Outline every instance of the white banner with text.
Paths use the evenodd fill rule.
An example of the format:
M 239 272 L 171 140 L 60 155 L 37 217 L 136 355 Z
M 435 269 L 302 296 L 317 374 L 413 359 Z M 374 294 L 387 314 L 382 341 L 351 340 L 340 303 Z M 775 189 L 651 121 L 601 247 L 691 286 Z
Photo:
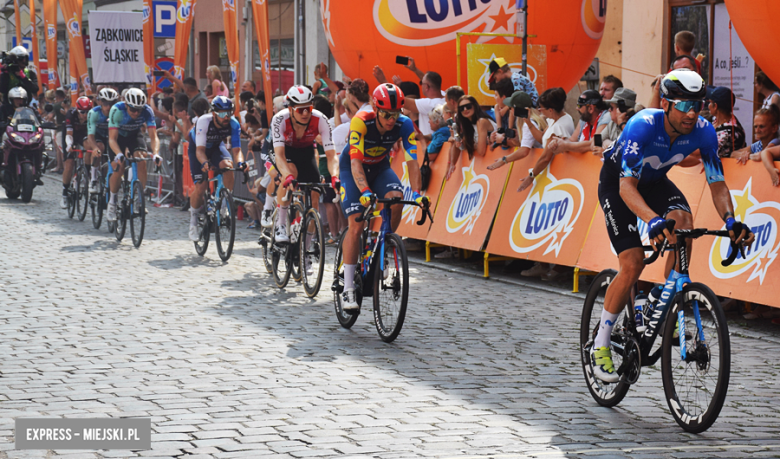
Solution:
M 145 83 L 143 43 L 143 14 L 139 12 L 119 12 L 93 11 L 89 13 L 89 18 L 92 52 L 93 81 L 99 84 L 116 83 Z

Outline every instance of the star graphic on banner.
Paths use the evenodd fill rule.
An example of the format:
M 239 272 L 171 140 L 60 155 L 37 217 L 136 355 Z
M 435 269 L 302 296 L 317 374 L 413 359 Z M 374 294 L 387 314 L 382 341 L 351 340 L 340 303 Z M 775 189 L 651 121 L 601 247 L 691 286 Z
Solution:
M 473 170 L 473 165 L 467 169 L 464 173 L 464 178 L 463 182 L 461 186 L 461 189 L 466 188 L 469 186 L 474 177 Z
M 494 22 L 491 32 L 495 32 L 497 30 L 502 28 L 509 32 L 509 20 L 513 18 L 513 14 L 506 11 L 501 4 L 499 12 L 495 15 L 489 16 Z
M 543 172 L 538 175 L 535 179 L 535 185 L 531 192 L 529 196 L 531 197 L 538 192 L 540 203 L 542 200 L 544 191 L 547 186 L 553 182 L 548 176 L 549 169 L 545 169 Z
M 746 216 L 748 209 L 754 206 L 750 199 L 752 180 L 749 180 L 745 187 L 742 191 L 741 195 L 736 193 L 732 196 L 736 204 L 735 209 L 735 217 L 738 217 L 739 221 L 744 222 L 746 221 Z

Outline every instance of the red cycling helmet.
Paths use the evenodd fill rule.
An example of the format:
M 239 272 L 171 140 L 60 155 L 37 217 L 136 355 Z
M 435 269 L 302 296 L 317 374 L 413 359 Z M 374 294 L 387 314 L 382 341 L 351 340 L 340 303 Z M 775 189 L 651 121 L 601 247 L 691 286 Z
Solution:
M 82 96 L 77 99 L 75 106 L 77 110 L 83 113 L 93 108 L 93 103 L 88 97 Z
M 403 107 L 405 98 L 403 93 L 400 88 L 393 84 L 385 83 L 376 87 L 373 93 L 373 100 L 377 109 L 388 110 L 399 110 Z

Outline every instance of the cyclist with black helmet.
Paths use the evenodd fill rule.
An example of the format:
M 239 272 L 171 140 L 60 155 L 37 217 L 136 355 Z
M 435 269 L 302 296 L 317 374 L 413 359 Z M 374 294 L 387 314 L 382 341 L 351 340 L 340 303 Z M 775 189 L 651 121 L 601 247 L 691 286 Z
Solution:
M 87 164 L 92 164 L 91 174 L 90 193 L 96 193 L 99 191 L 98 182 L 98 168 L 100 164 L 99 157 L 105 153 L 108 145 L 109 129 L 108 127 L 110 110 L 119 99 L 119 95 L 116 90 L 109 88 L 103 88 L 99 92 L 97 97 L 99 104 L 88 112 L 87 129 L 89 143 L 92 148 L 100 151 L 100 155 L 94 155 Z
M 401 139 L 413 192 L 412 200 L 422 203 L 420 169 L 418 164 L 414 124 L 411 119 L 401 114 L 401 109 L 404 105 L 404 94 L 395 84 L 383 83 L 374 90 L 371 103 L 374 112 L 360 112 L 351 120 L 348 142 L 340 157 L 339 165 L 342 189 L 342 207 L 348 218 L 349 225 L 343 246 L 344 278 L 344 291 L 342 295 L 342 306 L 345 311 L 353 311 L 359 308 L 355 297 L 354 276 L 359 252 L 360 235 L 364 224 L 356 221 L 364 206 L 368 206 L 375 195 L 382 198 L 403 197 L 403 187 L 399 178 L 391 168 L 388 155 L 397 141 Z M 398 204 L 392 207 L 392 230 L 396 230 L 400 223 L 403 205 Z
M 84 96 L 80 96 L 76 101 L 75 107 L 70 110 L 66 116 L 65 123 L 66 134 L 65 139 L 66 148 L 63 155 L 64 161 L 64 171 L 62 177 L 63 190 L 62 188 L 61 208 L 65 209 L 68 205 L 68 189 L 72 180 L 75 166 L 73 149 L 74 145 L 80 146 L 84 147 L 84 141 L 87 137 L 87 120 L 89 111 L 93 108 L 92 100 Z
M 191 220 L 189 230 L 189 238 L 193 241 L 199 241 L 198 216 L 205 211 L 204 200 L 204 195 L 208 185 L 208 173 L 209 169 L 233 168 L 233 161 L 237 161 L 237 167 L 246 170 L 247 166 L 243 159 L 240 140 L 241 124 L 233 117 L 234 107 L 233 101 L 224 96 L 217 96 L 211 102 L 211 112 L 199 117 L 195 126 L 189 133 L 189 143 L 190 147 L 188 151 L 191 175 L 195 186 L 194 190 L 190 195 L 190 204 Z M 232 191 L 234 184 L 234 174 L 223 174 L 223 183 L 228 190 Z M 228 151 L 224 143 L 225 139 L 230 139 L 232 154 Z
M 684 195 L 667 177 L 667 171 L 699 149 L 714 204 L 734 242 L 750 245 L 754 238 L 750 228 L 734 218 L 734 211 L 729 190 L 724 180 L 722 165 L 717 153 L 718 141 L 713 125 L 698 115 L 702 108 L 706 90 L 704 81 L 697 73 L 687 70 L 674 70 L 661 81 L 662 109 L 645 109 L 631 118 L 618 140 L 604 151 L 604 163 L 600 174 L 598 194 L 612 246 L 618 255 L 619 271 L 607 289 L 599 329 L 591 351 L 591 360 L 595 376 L 605 382 L 613 383 L 620 379 L 613 366 L 611 350 L 611 332 L 631 288 L 638 280 L 643 269 L 644 253 L 640 236 L 637 230 L 637 218 L 647 223 L 650 242 L 659 250 L 665 239 L 672 243 L 676 242 L 676 235 L 667 228 L 667 218 L 676 221 L 675 229 L 692 229 L 691 210 Z M 665 278 L 676 268 L 674 257 L 668 257 Z M 650 293 L 651 301 L 660 297 L 660 289 L 656 288 Z M 690 260 L 691 248 L 688 244 L 687 255 Z
M 159 153 L 159 142 L 156 131 L 156 125 L 153 112 L 147 101 L 145 93 L 137 88 L 129 88 L 125 94 L 124 101 L 116 103 L 109 111 L 109 154 L 110 158 L 109 171 L 112 175 L 109 181 L 110 191 L 110 198 L 107 210 L 107 220 L 113 222 L 117 220 L 116 209 L 116 194 L 119 190 L 125 167 L 124 158 L 125 152 L 136 157 L 146 156 L 148 150 L 142 129 L 145 127 L 150 140 L 153 157 L 156 164 L 162 162 Z M 138 162 L 138 179 L 144 187 L 147 181 L 147 168 L 145 162 Z
M 290 239 L 287 234 L 287 214 L 289 207 L 289 201 L 284 201 L 288 188 L 294 180 L 306 183 L 320 183 L 320 178 L 315 143 L 316 136 L 320 136 L 328 163 L 328 169 L 331 173 L 333 187 L 338 188 L 338 164 L 331 135 L 331 129 L 327 119 L 322 113 L 314 109 L 312 101 L 313 95 L 307 87 L 298 85 L 290 88 L 285 99 L 289 107 L 280 111 L 272 118 L 271 129 L 273 142 L 275 166 L 283 179 L 281 187 L 277 189 L 277 203 L 279 207 L 274 239 L 278 242 L 286 242 Z M 312 207 L 319 209 L 319 193 L 312 190 Z

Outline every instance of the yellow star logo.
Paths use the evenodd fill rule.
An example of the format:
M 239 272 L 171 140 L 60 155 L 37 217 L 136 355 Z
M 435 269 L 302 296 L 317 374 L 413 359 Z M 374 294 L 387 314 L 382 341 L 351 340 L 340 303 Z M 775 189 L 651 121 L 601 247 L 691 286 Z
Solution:
M 473 161 L 472 164 L 464 173 L 464 177 L 462 185 L 461 184 L 461 189 L 466 188 L 467 188 L 474 177 L 473 168 Z
M 733 198 L 736 204 L 735 207 L 735 216 L 739 221 L 744 222 L 746 221 L 746 215 L 748 210 L 755 205 L 750 199 L 752 183 L 752 178 L 746 185 L 741 194 L 734 193 Z
M 548 176 L 549 168 L 547 168 L 535 178 L 535 184 L 529 196 L 530 197 L 534 196 L 538 191 L 539 195 L 539 200 L 542 201 L 544 191 L 547 186 L 553 182 Z

